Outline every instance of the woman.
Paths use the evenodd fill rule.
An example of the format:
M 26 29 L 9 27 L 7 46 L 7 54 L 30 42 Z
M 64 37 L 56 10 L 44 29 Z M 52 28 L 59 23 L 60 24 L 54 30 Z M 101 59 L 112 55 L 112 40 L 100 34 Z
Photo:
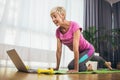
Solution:
M 55 70 L 58 70 L 59 68 L 61 56 L 62 50 L 62 44 L 66 45 L 72 52 L 73 50 L 74 55 L 74 59 L 69 63 L 68 67 L 69 71 L 68 72 L 72 73 L 74 72 L 83 71 L 87 70 L 86 63 L 89 60 L 94 60 L 104 63 L 106 66 L 107 67 L 111 70 L 112 69 L 110 63 L 106 61 L 101 57 L 99 56 L 95 56 L 94 54 L 94 50 L 95 52 L 93 45 L 88 42 L 83 36 L 81 32 L 82 30 L 82 29 L 76 22 L 72 21 L 70 21 L 66 20 L 66 12 L 64 8 L 59 6 L 54 8 L 53 8 L 50 13 L 53 23 L 57 26 L 56 32 L 57 42 L 57 48 L 56 52 L 57 64 Z

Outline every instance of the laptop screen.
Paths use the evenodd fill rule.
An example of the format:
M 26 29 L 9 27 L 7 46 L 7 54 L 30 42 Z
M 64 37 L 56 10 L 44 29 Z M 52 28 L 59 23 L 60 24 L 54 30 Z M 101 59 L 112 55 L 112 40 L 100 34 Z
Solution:
M 19 71 L 27 72 L 28 71 L 22 60 L 17 53 L 15 49 L 10 49 L 12 50 L 8 50 L 7 53 L 14 64 Z

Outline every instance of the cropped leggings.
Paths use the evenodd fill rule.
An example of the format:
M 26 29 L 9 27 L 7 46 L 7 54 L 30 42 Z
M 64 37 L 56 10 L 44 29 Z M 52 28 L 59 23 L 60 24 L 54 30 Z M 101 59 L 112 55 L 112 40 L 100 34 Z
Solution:
M 90 60 L 91 61 L 97 61 L 101 63 L 105 63 L 105 61 L 102 57 L 94 55 L 94 49 L 91 45 L 90 48 L 82 52 L 80 52 L 79 57 L 79 72 L 82 71 L 86 71 L 87 69 L 86 62 Z M 68 64 L 68 68 L 69 70 L 74 69 L 74 59 Z

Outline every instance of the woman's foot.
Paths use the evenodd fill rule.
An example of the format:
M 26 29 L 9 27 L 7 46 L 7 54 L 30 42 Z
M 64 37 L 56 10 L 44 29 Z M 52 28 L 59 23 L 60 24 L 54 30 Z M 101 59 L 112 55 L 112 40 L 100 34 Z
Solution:
M 92 66 L 90 63 L 87 67 L 87 71 L 93 71 Z
M 112 62 L 105 62 L 104 65 L 110 70 L 112 70 L 111 63 Z

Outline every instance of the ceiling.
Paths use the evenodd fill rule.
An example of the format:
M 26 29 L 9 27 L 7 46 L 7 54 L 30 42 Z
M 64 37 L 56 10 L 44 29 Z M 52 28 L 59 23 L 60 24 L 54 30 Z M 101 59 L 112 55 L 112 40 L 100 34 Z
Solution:
M 111 4 L 115 3 L 119 1 L 120 1 L 120 0 L 105 0 L 107 1 Z

